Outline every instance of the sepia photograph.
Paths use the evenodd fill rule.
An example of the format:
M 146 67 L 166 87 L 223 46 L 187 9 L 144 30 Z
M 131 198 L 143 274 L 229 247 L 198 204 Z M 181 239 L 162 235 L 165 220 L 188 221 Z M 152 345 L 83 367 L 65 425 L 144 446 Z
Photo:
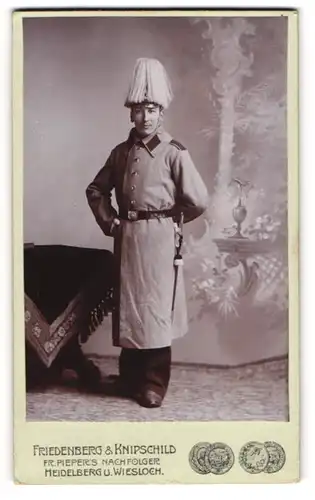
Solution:
M 123 11 L 116 15 L 31 16 L 22 19 L 23 101 L 23 251 L 26 421 L 61 422 L 244 421 L 289 422 L 289 353 L 288 176 L 288 15 L 189 15 L 124 15 Z

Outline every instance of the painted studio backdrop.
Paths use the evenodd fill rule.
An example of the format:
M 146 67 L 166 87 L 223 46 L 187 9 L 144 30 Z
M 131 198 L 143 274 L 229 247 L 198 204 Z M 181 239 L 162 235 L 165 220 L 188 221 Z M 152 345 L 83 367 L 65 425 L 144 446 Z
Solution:
M 208 188 L 211 198 L 207 212 L 200 219 L 185 226 L 184 260 L 190 329 L 189 335 L 174 344 L 174 360 L 224 365 L 234 365 L 286 355 L 288 343 L 287 306 L 286 91 L 286 18 L 130 18 L 44 18 L 24 19 L 24 240 L 39 245 L 55 244 L 111 249 L 112 241 L 101 233 L 87 204 L 85 190 L 105 161 L 112 148 L 127 137 L 130 126 L 129 111 L 122 105 L 135 62 L 138 57 L 155 57 L 163 63 L 171 79 L 175 97 L 165 117 L 165 128 L 188 148 Z M 88 352 L 106 355 L 120 352 L 111 347 L 110 322 L 108 317 L 83 348 Z M 246 238 L 235 243 L 235 234 Z

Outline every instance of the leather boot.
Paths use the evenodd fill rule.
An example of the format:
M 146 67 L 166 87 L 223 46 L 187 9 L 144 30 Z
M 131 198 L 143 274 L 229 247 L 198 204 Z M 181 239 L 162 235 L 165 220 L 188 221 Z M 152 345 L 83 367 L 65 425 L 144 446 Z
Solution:
M 140 391 L 136 394 L 135 398 L 139 405 L 149 408 L 156 408 L 161 406 L 169 384 L 171 363 L 171 349 L 169 346 L 164 348 L 154 349 L 146 349 L 141 351 L 141 357 L 142 373 Z

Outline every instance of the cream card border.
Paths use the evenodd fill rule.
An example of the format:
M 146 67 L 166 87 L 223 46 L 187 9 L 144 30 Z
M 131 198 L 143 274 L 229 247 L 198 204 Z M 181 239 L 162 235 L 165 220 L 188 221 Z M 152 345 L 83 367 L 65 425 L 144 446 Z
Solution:
M 89 10 L 49 11 L 16 11 L 13 15 L 13 202 L 14 318 L 14 442 L 15 482 L 27 484 L 74 484 L 147 483 L 281 483 L 297 481 L 299 477 L 299 284 L 298 260 L 299 248 L 298 223 L 298 12 L 293 10 L 207 10 L 147 10 L 133 11 Z M 289 269 L 289 398 L 290 422 L 152 422 L 140 423 L 38 422 L 26 422 L 24 328 L 23 237 L 23 48 L 22 25 L 24 18 L 37 17 L 83 17 L 121 16 L 138 16 L 228 17 L 232 16 L 249 17 L 286 16 L 288 20 L 288 196 L 289 213 L 288 234 Z M 48 478 L 44 476 L 43 457 L 33 456 L 33 446 L 104 446 L 114 446 L 116 442 L 128 445 L 173 445 L 177 453 L 159 455 L 163 475 L 106 477 L 102 476 Z M 249 474 L 242 469 L 238 461 L 238 452 L 247 441 L 276 441 L 282 445 L 286 453 L 286 462 L 282 470 L 274 474 Z M 197 442 L 224 442 L 234 450 L 235 464 L 226 475 L 196 474 L 189 465 L 188 455 L 191 449 Z

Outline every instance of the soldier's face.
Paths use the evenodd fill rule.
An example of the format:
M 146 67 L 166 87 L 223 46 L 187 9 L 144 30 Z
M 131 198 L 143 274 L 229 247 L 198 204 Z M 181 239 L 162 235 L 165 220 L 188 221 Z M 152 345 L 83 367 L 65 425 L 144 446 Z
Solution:
M 133 106 L 131 112 L 131 121 L 133 122 L 138 133 L 141 137 L 145 137 L 155 132 L 160 124 L 162 117 L 162 111 L 160 107 L 152 104 L 142 104 Z

